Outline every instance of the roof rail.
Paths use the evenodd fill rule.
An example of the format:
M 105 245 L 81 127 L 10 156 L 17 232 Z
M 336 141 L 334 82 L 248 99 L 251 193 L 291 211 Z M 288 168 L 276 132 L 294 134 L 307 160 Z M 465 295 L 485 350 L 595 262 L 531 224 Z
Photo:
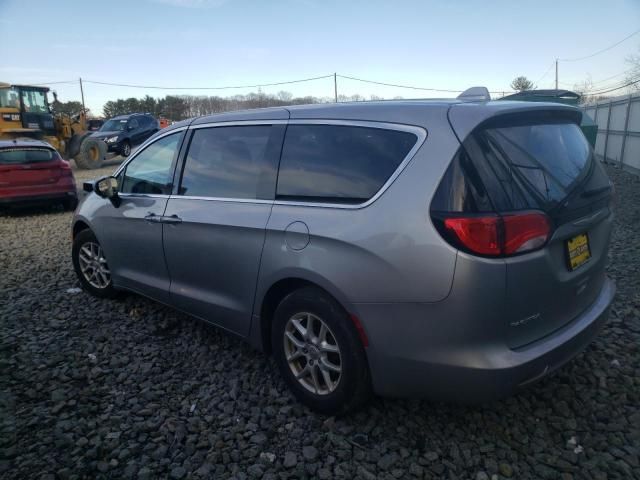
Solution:
M 477 101 L 487 101 L 491 100 L 490 94 L 487 88 L 480 86 L 469 88 L 460 94 L 457 98 L 462 101 L 476 102 Z

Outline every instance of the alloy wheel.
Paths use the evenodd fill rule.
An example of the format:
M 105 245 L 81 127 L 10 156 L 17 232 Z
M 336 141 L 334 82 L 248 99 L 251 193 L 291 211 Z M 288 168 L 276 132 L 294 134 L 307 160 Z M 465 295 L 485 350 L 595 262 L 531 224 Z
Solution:
M 342 359 L 339 346 L 333 333 L 329 327 L 320 317 L 308 312 L 294 314 L 287 322 L 284 332 L 284 351 L 286 360 L 294 376 L 301 385 L 310 392 L 320 395 L 326 395 L 332 393 L 338 387 L 342 374 Z
M 101 247 L 99 244 L 92 242 L 86 242 L 81 246 L 78 256 L 80 269 L 86 281 L 92 286 L 99 289 L 103 289 L 109 286 L 111 279 L 109 269 Z

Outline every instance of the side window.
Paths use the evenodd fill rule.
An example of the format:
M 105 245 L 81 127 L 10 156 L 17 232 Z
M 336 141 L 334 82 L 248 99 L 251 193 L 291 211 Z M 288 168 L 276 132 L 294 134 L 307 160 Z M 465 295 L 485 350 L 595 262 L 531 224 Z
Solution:
M 133 129 L 138 129 L 139 127 L 139 123 L 137 119 L 135 118 L 133 118 L 129 121 L 128 126 L 129 127 Z
M 277 162 L 277 152 L 274 156 L 274 144 L 279 149 L 275 137 L 281 138 L 281 126 L 259 125 L 233 126 L 196 129 L 193 134 L 185 162 L 179 191 L 180 195 L 225 198 L 257 199 L 265 197 L 264 184 L 270 185 L 272 196 L 275 182 L 275 162 Z
M 361 203 L 372 198 L 395 171 L 417 141 L 417 135 L 408 132 L 366 127 L 329 125 L 290 125 L 287 130 L 282 153 L 278 178 L 276 198 L 309 201 L 351 203 Z
M 125 193 L 156 194 L 170 194 L 174 163 L 180 144 L 183 132 L 179 132 L 161 138 L 149 145 L 134 158 L 129 163 L 124 171 L 120 192 Z

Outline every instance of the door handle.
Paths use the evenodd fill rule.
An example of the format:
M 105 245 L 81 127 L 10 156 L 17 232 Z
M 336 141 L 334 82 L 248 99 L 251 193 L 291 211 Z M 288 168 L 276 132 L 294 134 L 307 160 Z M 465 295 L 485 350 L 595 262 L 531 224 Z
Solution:
M 148 213 L 144 218 L 147 222 L 154 223 L 160 223 L 162 218 L 162 217 L 156 215 L 156 214 L 149 212 Z
M 180 218 L 175 214 L 174 215 L 168 216 L 163 216 L 161 222 L 167 224 L 177 224 L 182 223 L 182 219 Z

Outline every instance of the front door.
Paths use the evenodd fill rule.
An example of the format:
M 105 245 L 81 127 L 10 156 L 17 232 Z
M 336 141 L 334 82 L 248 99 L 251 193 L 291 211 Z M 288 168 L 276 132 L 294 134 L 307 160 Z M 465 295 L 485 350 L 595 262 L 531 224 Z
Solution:
M 184 133 L 178 132 L 160 138 L 136 154 L 118 175 L 120 204 L 116 207 L 107 201 L 99 217 L 104 226 L 99 230 L 105 233 L 100 240 L 108 259 L 115 285 L 127 288 L 156 299 L 165 300 L 169 289 L 169 277 L 165 261 L 162 240 L 162 219 L 172 187 L 172 179 L 178 150 Z
M 190 313 L 241 335 L 248 335 L 266 225 L 271 211 L 275 184 L 275 172 L 285 125 L 248 125 L 195 129 L 185 161 L 180 185 L 176 195 L 170 197 L 165 214 L 164 245 L 171 282 L 172 304 Z

